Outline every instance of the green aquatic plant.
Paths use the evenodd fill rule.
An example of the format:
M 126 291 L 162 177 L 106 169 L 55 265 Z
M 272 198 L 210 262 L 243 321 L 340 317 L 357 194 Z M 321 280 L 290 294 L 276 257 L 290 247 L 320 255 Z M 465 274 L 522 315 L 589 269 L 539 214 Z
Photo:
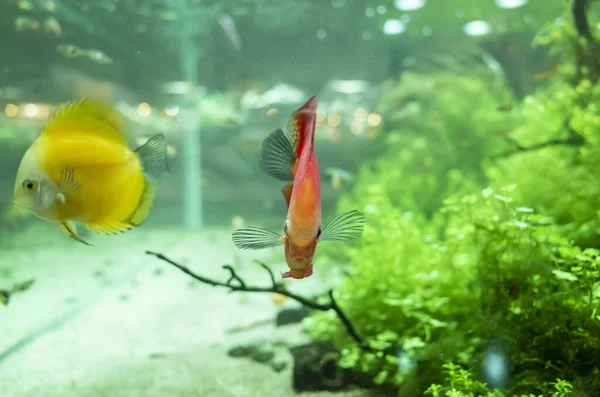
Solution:
M 359 178 L 378 180 L 394 205 L 406 210 L 415 211 L 429 219 L 439 209 L 445 196 L 460 190 L 469 191 L 473 185 L 485 183 L 486 179 L 481 162 L 497 151 L 498 144 L 503 145 L 503 141 L 498 137 L 505 131 L 513 128 L 521 121 L 513 113 L 502 110 L 514 101 L 513 96 L 505 85 L 494 84 L 486 69 L 474 68 L 487 78 L 475 79 L 472 75 L 443 72 L 430 75 L 412 72 L 406 72 L 396 86 L 390 87 L 381 100 L 378 111 L 383 115 L 387 132 L 381 136 L 388 150 L 372 164 L 364 165 Z M 365 194 L 362 185 L 358 185 L 352 194 L 357 195 Z
M 574 27 L 570 24 L 561 25 L 551 24 L 536 37 L 535 44 L 550 45 L 551 49 L 572 55 L 562 60 L 559 75 L 542 90 L 526 97 L 521 108 L 523 120 L 522 124 L 512 130 L 506 139 L 509 144 L 504 156 L 485 170 L 492 186 L 501 186 L 512 182 L 519 186 L 517 201 L 525 205 L 534 205 L 541 211 L 554 218 L 565 234 L 583 246 L 600 247 L 600 175 L 597 171 L 600 165 L 600 85 L 593 82 L 595 78 L 591 73 L 593 68 L 580 63 L 581 54 L 585 47 L 581 44 Z
M 497 389 L 491 390 L 486 383 L 474 380 L 471 372 L 456 364 L 449 362 L 443 365 L 443 370 L 445 377 L 445 384 L 433 384 L 425 391 L 425 395 L 430 395 L 434 397 L 505 397 L 506 395 Z M 537 395 L 532 393 L 519 395 L 518 397 L 568 397 L 573 395 L 573 387 L 570 382 L 558 378 L 553 382 L 549 382 L 545 389 L 550 390 L 545 396 L 541 394 Z
M 305 321 L 314 338 L 334 340 L 344 355 L 339 365 L 371 375 L 374 383 L 397 388 L 398 395 L 491 396 L 600 396 L 600 370 L 596 364 L 600 351 L 600 177 L 600 85 L 595 74 L 594 57 L 584 56 L 594 46 L 580 35 L 581 28 L 569 23 L 549 25 L 535 40 L 535 44 L 548 45 L 562 57 L 560 71 L 508 112 L 498 111 L 512 98 L 498 83 L 490 88 L 484 77 L 445 73 L 431 75 L 405 74 L 398 88 L 390 90 L 381 102 L 387 151 L 373 164 L 364 164 L 352 191 L 339 202 L 340 211 L 360 207 L 367 215 L 367 225 L 361 242 L 353 248 L 323 247 L 321 261 L 343 261 L 348 275 L 337 287 L 340 302 L 369 343 L 370 349 L 361 349 L 348 337 L 332 313 L 318 313 Z M 493 379 L 482 365 L 492 348 L 506 360 L 504 379 Z
M 524 393 L 548 393 L 548 382 L 556 378 L 569 379 L 575 387 L 592 395 L 600 391 L 600 373 L 593 364 L 600 351 L 600 317 L 598 311 L 600 300 L 600 251 L 582 250 L 557 233 L 551 220 L 530 208 L 516 207 L 513 202 L 514 185 L 498 191 L 486 189 L 481 193 L 447 199 L 442 211 L 450 215 L 445 241 L 441 241 L 423 233 L 415 221 L 402 215 L 376 187 L 367 200 L 372 215 L 360 246 L 349 252 L 352 274 L 338 288 L 339 301 L 371 344 L 372 351 L 362 351 L 351 342 L 331 313 L 322 313 L 306 321 L 315 338 L 330 338 L 339 343 L 343 353 L 341 365 L 372 374 L 375 383 L 396 385 L 404 395 L 415 395 L 441 379 L 440 367 L 449 359 L 467 367 L 478 376 L 485 376 L 480 368 L 469 367 L 483 359 L 487 342 L 497 337 L 507 341 L 506 354 L 510 362 L 512 384 L 508 386 L 509 396 Z

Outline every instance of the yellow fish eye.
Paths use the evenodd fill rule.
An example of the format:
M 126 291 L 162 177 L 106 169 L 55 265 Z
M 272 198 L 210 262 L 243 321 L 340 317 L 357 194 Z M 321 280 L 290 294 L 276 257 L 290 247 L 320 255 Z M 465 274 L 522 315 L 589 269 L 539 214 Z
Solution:
M 37 190 L 38 186 L 38 182 L 36 180 L 32 179 L 25 179 L 22 184 L 23 188 L 27 191 L 33 191 Z

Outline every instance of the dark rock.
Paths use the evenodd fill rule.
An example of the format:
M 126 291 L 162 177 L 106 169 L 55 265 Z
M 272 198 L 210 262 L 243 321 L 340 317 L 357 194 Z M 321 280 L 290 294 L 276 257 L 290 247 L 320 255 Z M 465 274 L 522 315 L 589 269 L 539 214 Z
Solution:
M 254 348 L 250 355 L 250 358 L 259 363 L 268 363 L 274 358 L 275 354 L 273 351 Z
M 289 324 L 300 323 L 303 319 L 309 315 L 310 311 L 309 309 L 303 307 L 301 308 L 293 308 L 281 310 L 277 315 L 276 320 L 276 326 L 278 327 Z
M 280 372 L 287 368 L 287 362 L 283 361 L 272 361 L 270 364 L 271 368 L 276 372 Z
M 345 390 L 352 386 L 365 386 L 364 380 L 358 379 L 352 371 L 342 368 L 338 365 L 340 358 L 340 354 L 331 344 L 324 342 L 315 342 L 304 345 L 294 347 L 290 349 L 294 359 L 293 372 L 293 387 L 296 392 L 315 391 L 336 391 Z
M 287 367 L 287 363 L 279 358 L 276 358 L 276 349 L 270 342 L 262 341 L 246 345 L 235 346 L 228 351 L 228 356 L 235 358 L 248 358 L 258 363 L 270 366 L 274 371 L 279 372 L 283 370 Z
M 252 350 L 251 346 L 236 346 L 232 348 L 227 353 L 229 357 L 236 358 L 248 357 L 252 354 Z

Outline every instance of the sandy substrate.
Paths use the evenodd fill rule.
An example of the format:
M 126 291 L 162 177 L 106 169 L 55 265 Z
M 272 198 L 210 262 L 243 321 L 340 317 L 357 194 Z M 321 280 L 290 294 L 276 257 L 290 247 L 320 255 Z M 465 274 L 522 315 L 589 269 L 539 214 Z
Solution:
M 0 288 L 30 278 L 37 278 L 34 286 L 25 293 L 14 296 L 8 307 L 0 307 L 0 397 L 250 397 L 283 397 L 296 395 L 291 386 L 291 357 L 285 348 L 276 353 L 289 364 L 281 373 L 244 358 L 229 358 L 226 353 L 229 348 L 243 342 L 259 340 L 283 340 L 297 344 L 306 339 L 298 326 L 276 328 L 270 325 L 233 335 L 225 333 L 228 328 L 272 318 L 280 308 L 273 303 L 271 294 L 230 294 L 226 290 L 196 283 L 175 269 L 143 253 L 147 249 L 158 250 L 204 275 L 222 279 L 228 276 L 220 264 L 237 262 L 241 272 L 249 282 L 268 285 L 267 273 L 250 262 L 273 252 L 241 254 L 234 249 L 227 231 L 205 231 L 190 235 L 176 230 L 137 230 L 113 237 L 89 236 L 94 248 L 66 240 L 58 228 L 40 223 L 2 249 L 0 261 Z M 313 277 L 294 284 L 294 291 L 305 293 L 323 290 L 322 279 Z M 305 393 L 301 396 L 365 396 L 366 392 L 354 391 L 347 393 Z M 283 263 L 273 268 L 277 275 Z M 291 307 L 296 304 L 289 301 L 284 304 Z

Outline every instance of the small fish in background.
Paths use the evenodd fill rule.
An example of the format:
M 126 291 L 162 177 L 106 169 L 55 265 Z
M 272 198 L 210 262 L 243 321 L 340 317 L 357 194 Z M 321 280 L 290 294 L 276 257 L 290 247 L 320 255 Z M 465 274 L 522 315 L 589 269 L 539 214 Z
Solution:
M 62 27 L 58 20 L 57 19 L 53 17 L 49 17 L 44 20 L 42 24 L 43 31 L 47 34 L 51 34 L 56 36 L 60 36 L 62 33 Z
M 500 137 L 504 137 L 509 135 L 513 130 L 514 129 L 504 129 L 502 130 L 498 130 L 494 132 L 494 135 Z
M 334 189 L 339 190 L 354 180 L 354 175 L 340 168 L 330 167 L 325 170 L 325 174 L 331 176 L 331 183 Z
M 39 32 L 41 29 L 41 23 L 33 18 L 25 16 L 18 16 L 14 21 L 14 25 L 17 32 L 24 32 L 28 31 L 33 32 Z
M 74 45 L 70 44 L 62 44 L 57 46 L 57 52 L 66 57 L 69 58 L 86 57 L 92 61 L 96 63 L 103 64 L 112 64 L 114 60 L 101 51 L 94 49 L 84 49 Z
M 219 25 L 220 25 L 226 35 L 233 46 L 237 51 L 241 51 L 241 40 L 236 27 L 235 23 L 230 15 L 226 14 L 221 14 L 218 18 Z
M 103 64 L 111 64 L 113 63 L 113 59 L 101 51 L 95 49 L 91 49 L 86 51 L 86 56 L 92 61 L 96 63 Z
M 294 112 L 289 120 L 286 133 L 281 128 L 273 132 L 263 141 L 260 157 L 261 168 L 274 178 L 288 182 L 282 191 L 288 210 L 283 229 L 283 234 L 256 227 L 249 227 L 236 230 L 232 236 L 233 244 L 240 249 L 258 250 L 283 245 L 286 262 L 290 270 L 282 274 L 282 278 L 304 279 L 312 275 L 317 244 L 324 241 L 351 242 L 359 238 L 363 231 L 365 219 L 363 213 L 355 210 L 339 214 L 322 228 L 320 176 L 314 145 L 317 109 L 317 97 L 313 96 L 301 107 Z
M 496 109 L 501 112 L 507 112 L 512 110 L 513 109 L 513 105 L 511 104 L 507 104 L 496 107 L 498 108 Z
M 53 110 L 44 128 L 24 155 L 18 169 L 14 189 L 13 205 L 20 210 L 28 211 L 43 219 L 58 223 L 65 234 L 74 240 L 90 245 L 77 234 L 75 221 L 95 232 L 110 235 L 123 232 L 141 225 L 147 217 L 152 206 L 156 190 L 156 178 L 168 170 L 165 137 L 161 134 L 156 135 L 142 146 L 133 151 L 127 146 L 126 118 L 114 108 L 101 102 L 89 98 L 78 102 L 69 102 Z
M 73 58 L 83 56 L 86 54 L 85 50 L 81 48 L 71 44 L 61 44 L 56 47 L 57 52 L 64 56 L 68 58 Z
M 518 45 L 514 42 L 512 42 L 508 44 L 507 49 L 509 51 L 514 51 L 517 46 Z
M 0 303 L 6 306 L 8 305 L 13 294 L 22 292 L 26 291 L 34 285 L 36 279 L 32 279 L 23 282 L 14 284 L 11 289 L 5 290 L 0 290 Z
M 542 81 L 554 76 L 558 73 L 560 67 L 560 63 L 555 63 L 549 67 L 546 71 L 541 72 L 534 75 L 534 80 L 537 81 Z

